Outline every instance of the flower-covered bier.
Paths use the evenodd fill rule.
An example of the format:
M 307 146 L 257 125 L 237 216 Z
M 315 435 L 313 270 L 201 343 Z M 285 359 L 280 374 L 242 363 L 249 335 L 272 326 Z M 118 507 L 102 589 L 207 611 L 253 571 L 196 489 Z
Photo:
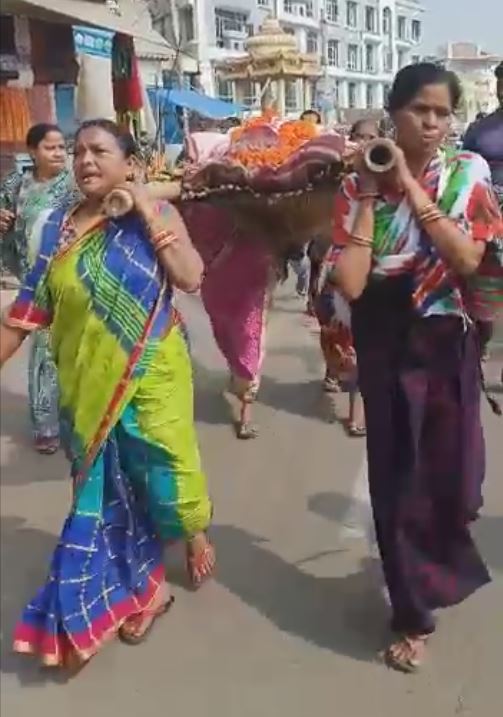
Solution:
M 233 191 L 248 192 L 258 195 L 274 195 L 311 190 L 320 185 L 338 183 L 343 167 L 343 156 L 345 148 L 345 140 L 342 136 L 331 133 L 318 133 L 317 127 L 304 121 L 282 121 L 269 114 L 248 120 L 232 131 L 227 151 L 218 157 L 210 158 L 203 163 L 197 163 L 187 169 L 183 181 L 185 195 L 192 198 L 201 197 L 216 193 L 225 193 Z

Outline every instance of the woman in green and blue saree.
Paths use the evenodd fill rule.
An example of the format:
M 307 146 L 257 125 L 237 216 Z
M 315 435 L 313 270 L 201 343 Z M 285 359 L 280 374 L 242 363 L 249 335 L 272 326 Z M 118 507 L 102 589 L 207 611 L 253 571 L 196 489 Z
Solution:
M 71 463 L 75 498 L 53 558 L 48 581 L 29 605 L 15 631 L 14 649 L 21 653 L 39 655 L 44 665 L 82 667 L 108 640 L 118 635 L 124 643 L 137 644 L 145 639 L 157 618 L 166 613 L 173 601 L 162 561 L 162 545 L 179 539 L 187 542 L 187 563 L 194 587 L 211 574 L 214 564 L 214 551 L 206 536 L 212 510 L 201 465 L 193 420 L 193 395 L 191 366 L 181 321 L 172 301 L 174 288 L 189 292 L 198 290 L 204 267 L 179 215 L 171 205 L 155 203 L 141 185 L 128 184 L 134 169 L 135 142 L 112 122 L 99 120 L 83 124 L 76 136 L 74 174 L 84 199 L 69 212 L 51 210 L 40 216 L 33 230 L 37 258 L 18 296 L 2 322 L 1 363 L 12 355 L 29 332 L 50 326 L 53 354 L 59 377 L 61 439 Z M 130 193 L 134 208 L 122 218 L 110 219 L 103 213 L 103 200 L 118 185 Z

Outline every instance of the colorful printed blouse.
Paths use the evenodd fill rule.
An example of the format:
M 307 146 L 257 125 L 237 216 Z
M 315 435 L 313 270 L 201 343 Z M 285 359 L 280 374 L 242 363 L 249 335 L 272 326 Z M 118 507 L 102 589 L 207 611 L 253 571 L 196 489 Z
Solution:
M 372 274 L 390 276 L 410 272 L 413 276 L 413 300 L 416 311 L 422 316 L 453 314 L 466 316 L 463 281 L 443 261 L 426 231 L 422 229 L 405 198 L 384 196 L 376 201 Z M 491 182 L 490 171 L 486 161 L 476 154 L 451 150 L 440 150 L 428 166 L 421 183 L 431 199 L 436 202 L 445 214 L 453 220 L 466 236 L 467 241 L 492 242 L 503 231 L 503 224 Z M 353 174 L 346 178 L 335 200 L 334 242 L 326 257 L 326 272 L 336 263 L 339 253 L 349 241 L 359 203 L 358 175 Z
M 44 210 L 70 207 L 81 196 L 75 186 L 72 171 L 64 170 L 53 179 L 46 182 L 38 182 L 30 171 L 25 173 L 12 172 L 4 181 L 0 189 L 0 207 L 12 211 L 15 215 L 13 228 L 2 237 L 1 250 L 1 266 L 18 278 L 22 280 L 28 271 L 31 261 L 30 257 L 32 253 L 30 245 L 30 238 L 35 221 Z

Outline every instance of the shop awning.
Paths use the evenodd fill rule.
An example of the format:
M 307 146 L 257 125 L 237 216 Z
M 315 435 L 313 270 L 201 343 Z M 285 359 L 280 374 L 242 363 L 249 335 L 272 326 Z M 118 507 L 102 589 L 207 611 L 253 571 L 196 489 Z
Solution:
M 242 108 L 238 105 L 213 98 L 192 90 L 166 89 L 158 90 L 158 99 L 163 103 L 170 104 L 195 112 L 204 117 L 216 120 L 237 116 L 242 112 Z
M 174 56 L 175 51 L 159 33 L 152 29 L 147 29 L 144 23 L 129 12 L 116 13 L 109 9 L 105 3 L 94 0 L 1 0 L 1 10 L 2 14 L 22 15 L 50 22 L 61 22 L 76 25 L 87 25 L 122 33 L 133 36 L 146 44 L 151 54 L 166 55 L 166 60 Z

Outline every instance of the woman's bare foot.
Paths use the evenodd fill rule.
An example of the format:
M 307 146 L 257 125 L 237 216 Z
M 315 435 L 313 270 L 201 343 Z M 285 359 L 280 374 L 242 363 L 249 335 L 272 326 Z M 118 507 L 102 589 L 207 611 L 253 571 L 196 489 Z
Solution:
M 402 635 L 398 640 L 389 646 L 384 655 L 385 662 L 391 668 L 404 673 L 411 673 L 415 672 L 423 665 L 426 654 L 426 648 L 429 635 Z
M 166 613 L 174 602 L 168 583 L 165 582 L 158 588 L 156 596 L 151 605 L 141 613 L 129 617 L 120 628 L 119 635 L 122 641 L 134 645 L 138 644 L 146 638 L 156 619 Z
M 214 571 L 216 562 L 216 557 L 214 548 L 209 541 L 205 532 L 200 532 L 193 537 L 187 545 L 187 568 L 190 580 L 194 588 L 198 588 L 207 580 L 211 577 Z
M 352 437 L 362 437 L 366 436 L 366 431 L 364 407 L 362 396 L 358 391 L 351 391 L 349 398 L 349 417 L 347 427 L 348 434 Z

